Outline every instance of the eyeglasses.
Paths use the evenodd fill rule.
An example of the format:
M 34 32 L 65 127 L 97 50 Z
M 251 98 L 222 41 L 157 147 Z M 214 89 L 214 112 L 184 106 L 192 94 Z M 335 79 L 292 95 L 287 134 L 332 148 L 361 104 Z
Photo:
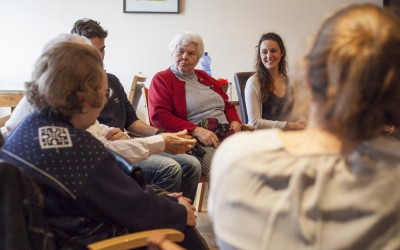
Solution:
M 113 93 L 113 92 L 112 88 L 108 88 L 105 94 L 107 99 L 110 99 L 112 97 Z

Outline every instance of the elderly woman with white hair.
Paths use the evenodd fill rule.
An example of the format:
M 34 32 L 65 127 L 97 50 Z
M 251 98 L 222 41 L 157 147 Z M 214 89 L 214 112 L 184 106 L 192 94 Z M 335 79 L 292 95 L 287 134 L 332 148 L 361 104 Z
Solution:
M 210 165 L 213 154 L 222 139 L 231 134 L 241 131 L 242 124 L 235 108 L 228 100 L 228 97 L 219 83 L 205 72 L 201 70 L 195 69 L 204 50 L 203 40 L 200 35 L 193 32 L 187 31 L 178 34 L 174 36 L 170 44 L 171 57 L 174 64 L 167 69 L 159 72 L 153 77 L 149 91 L 148 98 L 150 119 L 153 125 L 170 132 L 180 131 L 186 129 L 190 135 L 196 137 L 199 142 L 196 155 L 202 164 L 202 174 L 207 175 L 210 169 Z

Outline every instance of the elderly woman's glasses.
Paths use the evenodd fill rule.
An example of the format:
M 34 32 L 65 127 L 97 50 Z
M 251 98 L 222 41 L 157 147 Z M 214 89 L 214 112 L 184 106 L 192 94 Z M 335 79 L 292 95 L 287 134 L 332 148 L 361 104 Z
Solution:
M 112 97 L 113 93 L 113 92 L 112 88 L 108 88 L 105 95 L 106 95 L 106 98 L 109 99 Z

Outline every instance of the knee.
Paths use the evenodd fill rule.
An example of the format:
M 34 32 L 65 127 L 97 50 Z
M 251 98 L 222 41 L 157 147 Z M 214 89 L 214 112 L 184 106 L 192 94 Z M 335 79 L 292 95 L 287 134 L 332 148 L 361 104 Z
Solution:
M 201 164 L 199 160 L 195 157 L 194 156 L 186 155 L 187 156 L 180 161 L 182 161 L 181 164 L 183 165 L 187 165 L 191 167 L 192 168 L 197 169 L 201 168 Z
M 194 170 L 195 172 L 196 170 L 196 174 L 197 172 L 200 177 L 200 175 L 202 170 L 201 163 L 197 160 L 196 160 L 197 161 L 196 163 L 192 165 Z
M 172 173 L 176 175 L 182 175 L 182 169 L 179 163 L 171 159 L 169 159 L 167 164 L 164 164 L 164 169 L 168 169 L 168 172 Z
M 194 174 L 192 175 L 196 175 L 200 176 L 202 170 L 200 161 L 193 157 L 194 159 L 187 162 L 186 164 L 182 165 L 182 167 L 184 170 L 184 172 L 189 172 Z

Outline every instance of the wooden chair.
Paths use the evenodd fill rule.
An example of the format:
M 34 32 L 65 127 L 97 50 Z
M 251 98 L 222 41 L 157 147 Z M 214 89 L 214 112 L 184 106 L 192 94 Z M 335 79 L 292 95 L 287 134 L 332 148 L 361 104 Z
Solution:
M 134 105 L 135 95 L 138 81 L 139 82 L 145 82 L 147 78 L 145 75 L 140 72 L 136 74 L 135 74 L 133 79 L 132 82 L 130 91 L 128 99 L 131 104 Z
M 251 76 L 256 72 L 238 72 L 234 74 L 234 79 L 237 92 L 239 101 L 241 121 L 245 124 L 249 123 L 248 122 L 248 118 L 245 100 L 245 89 L 246 83 L 249 77 Z
M 195 205 L 196 211 L 200 212 L 202 211 L 203 203 L 206 191 L 206 186 L 209 187 L 209 175 L 206 176 L 202 175 L 201 176 L 198 185 L 197 191 L 198 190 L 200 190 L 200 192 L 196 192 Z
M 169 250 L 181 250 L 185 249 L 172 242 L 181 242 L 184 238 L 184 234 L 178 230 L 172 229 L 158 229 L 154 230 L 151 230 L 134 233 L 120 236 L 101 241 L 88 245 L 88 250 L 120 250 L 133 249 L 141 247 L 148 246 L 154 247 L 154 249 Z
M 149 118 L 148 100 L 148 89 L 149 88 L 146 87 L 142 88 L 142 95 L 145 111 L 144 113 L 145 117 L 145 122 L 150 125 L 151 125 L 151 122 Z
M 141 88 L 142 89 L 147 78 L 142 72 L 138 72 L 140 73 L 135 74 L 133 78 L 131 86 L 128 97 L 128 100 L 134 108 L 137 113 L 138 110 L 138 105 L 141 98 L 140 98 L 142 94 Z M 130 132 L 126 131 L 131 138 L 142 137 L 142 136 L 134 134 Z M 144 84 L 139 84 L 139 83 L 143 83 Z
M 0 90 L 0 107 L 7 107 L 11 108 L 11 113 L 23 97 L 25 95 L 24 91 L 20 90 Z M 6 116 L 0 118 L 0 127 L 3 127 L 5 123 L 10 117 L 10 115 L 6 115 Z
M 195 203 L 196 211 L 201 212 L 202 210 L 203 203 L 206 190 L 206 185 L 208 185 L 209 181 L 209 176 L 203 176 L 202 174 L 199 181 L 197 190 L 201 191 L 196 193 Z M 149 88 L 145 87 L 142 90 L 142 95 L 144 99 L 145 111 L 146 109 L 145 115 L 146 119 L 146 123 L 151 125 L 150 118 L 149 120 L 148 105 L 148 89 Z

